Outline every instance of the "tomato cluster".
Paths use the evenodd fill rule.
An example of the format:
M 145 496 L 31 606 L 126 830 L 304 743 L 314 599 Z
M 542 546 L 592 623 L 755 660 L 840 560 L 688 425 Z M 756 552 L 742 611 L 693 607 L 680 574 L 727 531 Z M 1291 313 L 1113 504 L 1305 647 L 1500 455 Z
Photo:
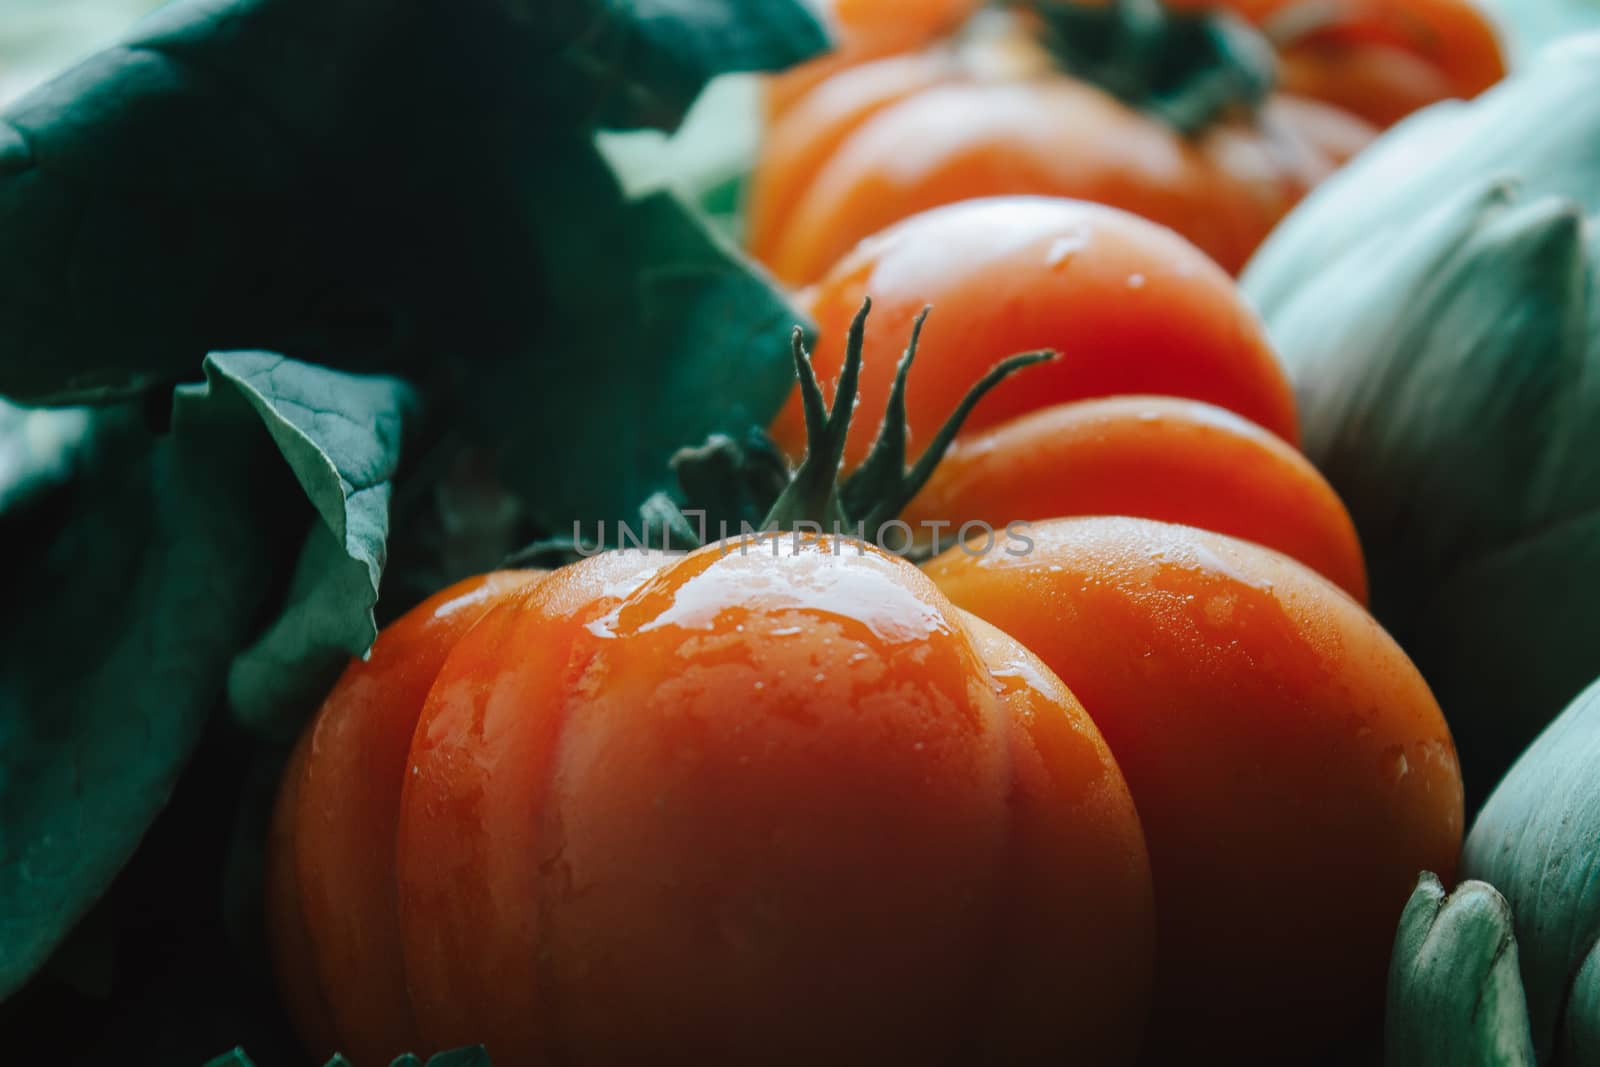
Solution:
M 808 470 L 875 471 L 896 428 L 927 441 L 977 374 L 1016 349 L 1053 348 L 1060 358 L 1011 378 L 971 407 L 965 432 L 904 513 L 920 524 L 1019 523 L 1022 540 L 953 543 L 922 565 L 832 532 L 746 535 L 686 553 L 608 551 L 552 572 L 501 572 L 445 591 L 393 624 L 336 685 L 292 759 L 279 799 L 271 862 L 271 918 L 286 990 L 308 1043 L 373 1063 L 402 1050 L 484 1042 L 497 1063 L 1002 1063 L 1265 1062 L 1312 1061 L 1378 1010 L 1394 926 L 1419 869 L 1453 876 L 1463 832 L 1462 786 L 1451 735 L 1426 683 L 1365 608 L 1362 556 L 1343 506 L 1295 448 L 1294 399 L 1258 324 L 1221 268 L 1157 224 L 1095 204 L 1020 197 L 958 204 L 914 217 L 858 248 L 805 295 L 822 337 L 772 435 Z M 856 397 L 890 412 L 875 446 L 870 422 L 849 426 Z M 926 303 L 935 313 L 903 359 L 897 351 Z

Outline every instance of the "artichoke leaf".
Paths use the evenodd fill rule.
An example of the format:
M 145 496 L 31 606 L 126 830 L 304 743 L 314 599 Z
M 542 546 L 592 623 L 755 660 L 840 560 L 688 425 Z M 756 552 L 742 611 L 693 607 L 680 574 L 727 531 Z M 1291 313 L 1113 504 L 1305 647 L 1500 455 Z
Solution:
M 1385 1062 L 1406 1067 L 1535 1067 L 1510 906 L 1491 885 L 1469 880 L 1447 895 L 1437 876 L 1424 871 L 1402 916 L 1391 961 L 1385 1031 Z
M 1485 805 L 1466 841 L 1463 869 L 1468 876 L 1491 881 L 1512 905 L 1534 1041 L 1542 1063 L 1585 1064 L 1600 1061 L 1596 1007 L 1600 1002 L 1600 847 L 1600 685 L 1598 681 L 1564 712 L 1518 760 Z M 1561 1043 L 1567 1046 L 1561 1060 L 1553 1057 Z

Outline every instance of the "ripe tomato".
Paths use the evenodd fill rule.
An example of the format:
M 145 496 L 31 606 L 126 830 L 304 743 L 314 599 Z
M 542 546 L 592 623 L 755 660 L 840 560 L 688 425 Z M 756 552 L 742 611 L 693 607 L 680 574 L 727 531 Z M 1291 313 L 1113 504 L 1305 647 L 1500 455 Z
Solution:
M 1117 397 L 1048 407 L 956 442 L 902 518 L 917 529 L 930 522 L 949 522 L 952 535 L 964 522 L 979 521 L 1001 530 L 1013 521 L 1096 515 L 1124 515 L 1180 523 L 1235 536 L 1281 551 L 1314 569 L 1364 603 L 1366 596 L 1365 565 L 1353 521 L 1332 488 L 1300 452 L 1246 419 L 1202 402 L 1164 397 Z
M 1165 0 L 1170 8 L 1192 11 L 1224 6 L 1264 28 L 1278 23 L 1282 84 L 1286 91 L 1327 102 L 1385 128 L 1421 107 L 1449 98 L 1471 98 L 1499 81 L 1506 73 L 1505 53 L 1493 22 L 1473 0 L 1336 0 L 1313 7 L 1300 0 L 1216 0 Z
M 352 1045 L 348 1021 L 387 1012 L 413 1021 L 423 1049 L 483 1041 L 497 1064 L 657 1062 L 923 1062 L 965 1051 L 1001 1062 L 1132 1062 L 1148 1000 L 1154 924 L 1143 834 L 1122 776 L 1084 710 L 1040 662 L 1008 636 L 955 610 L 924 575 L 902 560 L 825 539 L 788 536 L 739 549 L 722 543 L 676 559 L 636 552 L 600 554 L 500 596 L 466 633 L 434 626 L 437 603 L 395 625 L 421 642 L 404 674 L 353 668 L 326 703 L 280 795 L 279 822 L 291 847 L 274 849 L 274 913 L 291 936 L 309 908 L 314 872 L 334 903 L 384 916 L 378 927 L 331 923 L 308 939 L 278 936 L 290 990 L 332 975 L 327 960 L 367 953 L 367 982 L 320 982 L 333 1036 L 301 1019 L 317 1053 Z M 327 738 L 410 738 L 401 762 L 354 774 L 352 744 L 325 745 Z M 407 1036 L 396 1025 L 371 1062 L 398 1052 Z M 329 817 L 365 833 L 323 833 Z M 374 963 L 402 961 L 374 984 Z M 309 798 L 314 781 L 339 790 Z
M 318 1052 L 339 1048 L 357 1063 L 383 1063 L 416 1044 L 400 951 L 400 931 L 394 896 L 394 834 L 412 734 L 425 697 L 449 649 L 491 607 L 527 589 L 542 578 L 542 571 L 508 571 L 470 579 L 438 593 L 381 632 L 367 660 L 352 662 L 326 700 L 312 728 L 304 734 L 286 770 L 275 815 L 269 855 L 269 921 L 289 1009 L 301 1031 Z
M 1425 682 L 1395 642 L 1345 593 L 1290 559 L 1252 544 L 1192 528 L 1128 518 L 1088 518 L 1038 524 L 1027 555 L 994 552 L 975 558 L 955 548 L 929 563 L 927 572 L 952 601 L 1004 630 L 1038 654 L 1084 702 L 1127 776 L 1145 829 L 1157 891 L 1157 987 L 1150 1031 L 1153 1062 L 1311 1062 L 1379 1010 L 1394 927 L 1419 870 L 1433 870 L 1449 883 L 1456 866 L 1463 825 L 1462 780 L 1449 730 Z
M 821 336 L 811 359 L 824 384 L 840 373 L 847 329 L 866 295 L 874 302 L 874 329 L 866 336 L 859 396 L 866 412 L 884 410 L 904 337 L 923 306 L 934 305 L 906 397 L 912 441 L 927 440 L 971 384 L 999 360 L 1021 350 L 1055 348 L 1063 357 L 997 387 L 966 419 L 968 434 L 1061 401 L 1119 394 L 1178 395 L 1207 401 L 1243 415 L 1294 444 L 1297 434 L 1292 391 L 1260 324 L 1224 272 L 1178 235 L 1123 211 L 1085 202 L 1017 197 L 960 203 L 921 214 L 864 243 L 801 298 Z M 770 428 L 776 443 L 797 458 L 805 449 L 805 423 L 798 390 Z M 860 418 L 852 428 L 845 454 L 847 467 L 864 459 L 877 424 Z
M 985 0 L 818 0 L 816 5 L 836 38 L 833 51 L 766 79 L 765 101 L 768 118 L 775 118 L 812 89 L 829 78 L 867 60 L 915 49 L 955 29 L 983 4 Z
M 965 199 L 1015 193 L 1073 197 L 1115 205 L 1178 230 L 1234 273 L 1287 210 L 1373 136 L 1366 123 L 1315 102 L 1282 97 L 1269 101 L 1258 116 L 1217 121 L 1193 138 L 1086 82 L 1053 72 L 1040 46 L 1011 34 L 948 51 L 931 51 L 920 64 L 888 59 L 886 71 L 859 67 L 820 83 L 773 122 L 749 186 L 750 248 L 781 278 L 797 285 L 813 281 L 862 239 L 917 211 Z

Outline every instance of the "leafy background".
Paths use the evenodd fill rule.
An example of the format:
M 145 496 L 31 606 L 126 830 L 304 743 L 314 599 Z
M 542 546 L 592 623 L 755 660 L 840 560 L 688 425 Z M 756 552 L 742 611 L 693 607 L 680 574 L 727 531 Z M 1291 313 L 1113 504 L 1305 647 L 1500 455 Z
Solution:
M 110 46 L 145 2 L 23 0 L 22 16 L 0 21 L 0 254 L 0 396 L 0 502 L 0 542 L 13 609 L 0 625 L 0 1048 L 49 1050 L 50 1063 L 201 1063 L 238 1044 L 259 1064 L 298 1062 L 273 992 L 258 920 L 262 833 L 286 747 L 343 661 L 366 650 L 379 624 L 454 577 L 495 566 L 515 545 L 589 519 L 623 517 L 667 483 L 675 449 L 766 424 L 788 390 L 791 305 L 730 243 L 730 219 L 756 115 L 750 79 L 725 78 L 673 135 L 705 85 L 719 75 L 786 66 L 825 47 L 823 30 L 797 0 L 181 0 L 155 12 Z M 27 93 L 21 90 L 84 54 L 87 59 Z

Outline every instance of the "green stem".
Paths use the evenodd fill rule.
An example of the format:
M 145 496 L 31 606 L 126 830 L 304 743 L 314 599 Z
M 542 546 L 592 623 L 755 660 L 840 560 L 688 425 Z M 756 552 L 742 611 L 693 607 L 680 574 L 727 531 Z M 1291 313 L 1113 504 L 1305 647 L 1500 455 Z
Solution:
M 914 465 L 908 469 L 905 464 L 907 439 L 906 384 L 930 308 L 924 308 L 915 320 L 909 345 L 899 362 L 881 428 L 865 462 L 845 483 L 839 482 L 842 459 L 857 395 L 866 321 L 872 303 L 865 299 L 850 328 L 842 371 L 832 410 L 828 412 L 807 353 L 797 331 L 794 350 L 808 434 L 807 453 L 793 480 L 766 517 L 765 526 L 790 530 L 797 522 L 813 521 L 826 529 L 863 527 L 870 533 L 895 517 L 926 484 L 973 409 L 995 386 L 1019 370 L 1057 357 L 1053 351 L 1027 352 L 1001 361 L 971 388 Z
M 1041 23 L 1044 43 L 1066 73 L 1099 87 L 1134 108 L 1158 118 L 1187 136 L 1196 136 L 1230 113 L 1255 111 L 1272 91 L 1276 77 L 1276 56 L 1270 43 L 1260 32 L 1233 14 L 1219 10 L 1194 13 L 1169 11 L 1159 0 L 1111 0 L 1099 6 L 1068 0 L 995 0 L 1000 6 L 1032 13 Z
M 847 439 L 858 395 L 866 325 L 872 303 L 866 299 L 847 333 L 845 356 L 832 409 L 826 402 L 799 327 L 793 332 L 792 351 L 808 436 L 806 456 L 792 474 L 771 440 L 757 431 L 741 442 L 716 434 L 700 447 L 680 450 L 670 461 L 680 486 L 676 497 L 656 492 L 641 508 L 640 520 L 649 546 L 689 549 L 700 545 L 700 530 L 686 516 L 692 512 L 710 537 L 746 524 L 763 531 L 790 530 L 813 524 L 828 532 L 864 531 L 869 538 L 899 513 L 925 485 L 973 409 L 988 392 L 1018 370 L 1056 357 L 1049 351 L 1023 353 L 999 362 L 969 391 L 913 466 L 906 468 L 907 438 L 906 385 L 930 309 L 924 308 L 915 321 L 910 342 L 899 362 L 882 424 L 866 462 L 846 482 L 839 481 Z M 559 538 L 536 543 L 507 560 L 506 566 L 559 565 L 601 551 L 601 547 Z M 748 522 L 755 515 L 765 515 L 758 524 Z

